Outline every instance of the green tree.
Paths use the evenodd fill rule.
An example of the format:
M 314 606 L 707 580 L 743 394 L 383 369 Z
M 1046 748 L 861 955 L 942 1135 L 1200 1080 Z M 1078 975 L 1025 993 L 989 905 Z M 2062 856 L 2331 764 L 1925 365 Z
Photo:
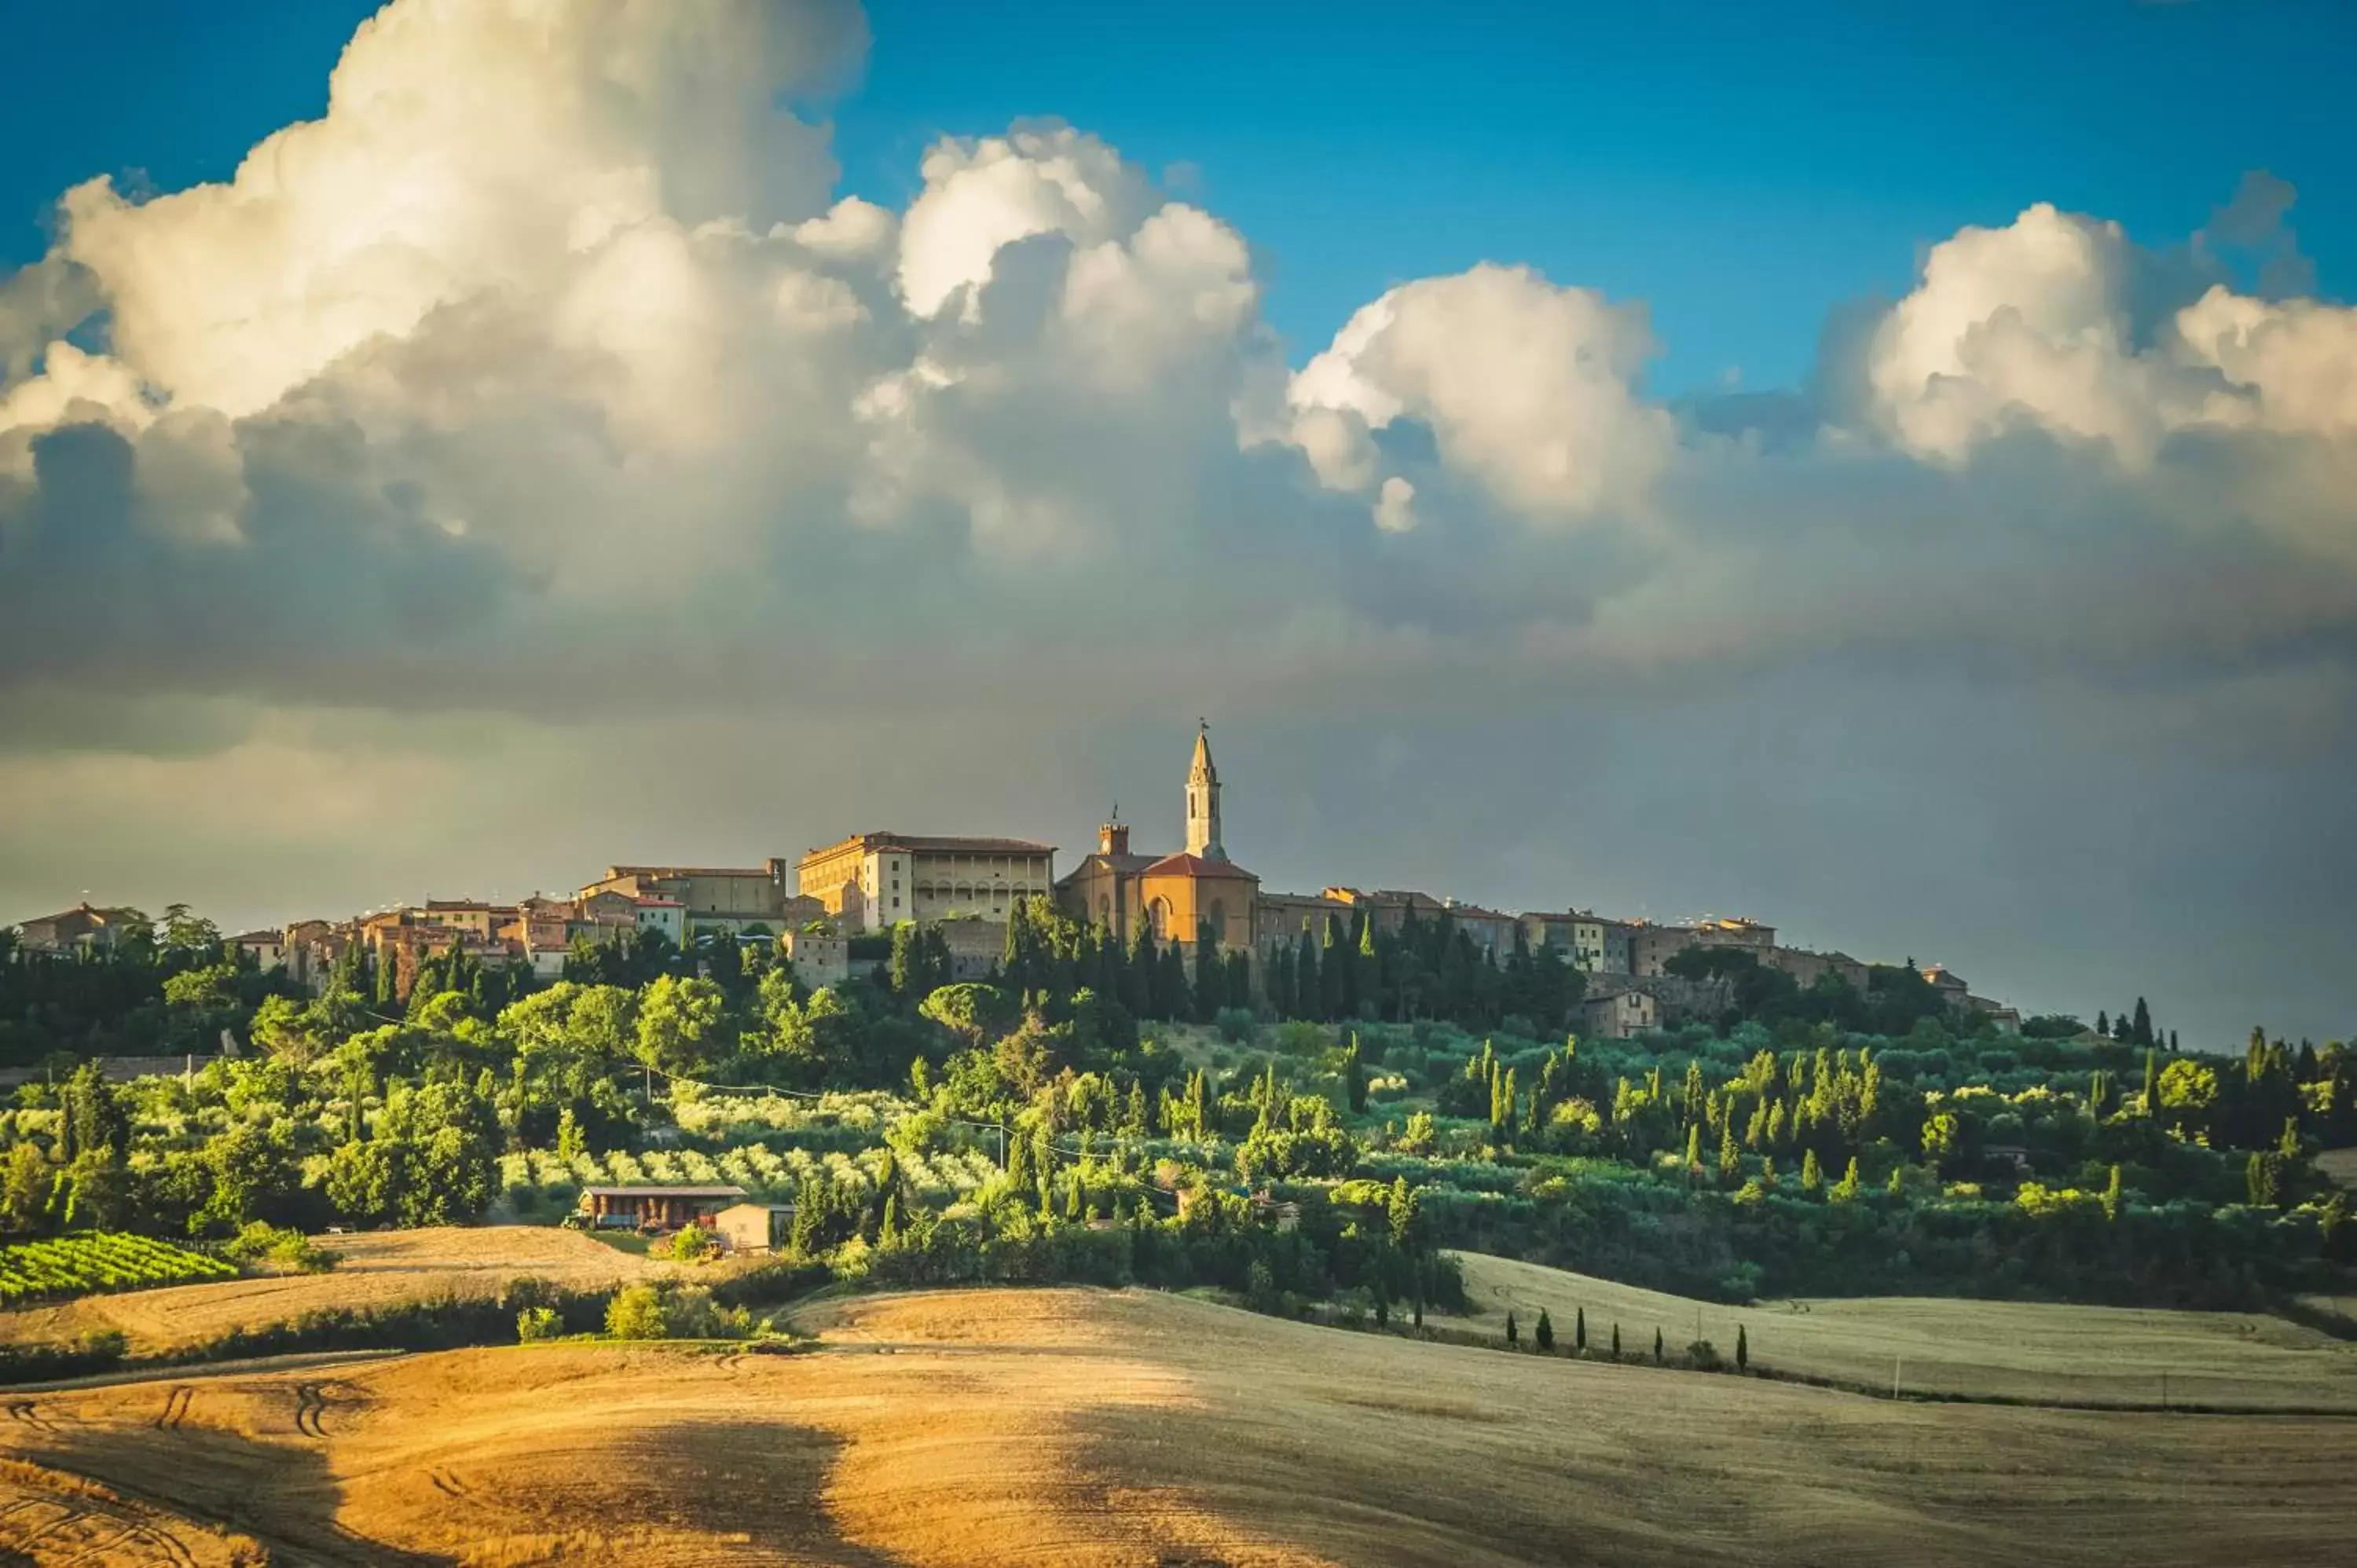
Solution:
M 2110 1165 L 2108 1183 L 2103 1199 L 2103 1206 L 2107 1221 L 2117 1221 L 2123 1199 L 2122 1174 L 2120 1165 L 2115 1163 Z
M 974 982 L 943 985 L 926 995 L 919 1009 L 920 1015 L 950 1030 L 972 1047 L 985 1045 L 1015 1025 L 1021 1013 L 1013 997 L 997 987 Z
M 587 1152 L 586 1139 L 574 1109 L 568 1105 L 560 1113 L 554 1139 L 554 1152 L 558 1159 L 569 1165 L 577 1160 Z
M 1542 1353 L 1553 1351 L 1555 1338 L 1550 1317 L 1546 1309 L 1543 1307 L 1534 1327 L 1534 1341 L 1537 1348 Z
M 1664 1341 L 1662 1329 L 1658 1326 L 1653 1340 L 1652 1358 L 1657 1366 L 1664 1361 Z
M 1813 1196 L 1822 1193 L 1823 1180 L 1815 1150 L 1812 1147 L 1804 1152 L 1802 1174 L 1802 1184 L 1804 1193 Z
M 1519 1343 L 1519 1332 L 1515 1314 L 1510 1309 L 1507 1314 L 1504 1330 L 1505 1342 L 1511 1347 Z
M 1584 1354 L 1587 1347 L 1587 1340 L 1584 1309 L 1584 1305 L 1576 1308 L 1575 1335 L 1575 1348 Z
M 1413 1256 L 1420 1251 L 1422 1240 L 1420 1201 L 1415 1191 L 1408 1187 L 1404 1176 L 1395 1176 L 1389 1193 L 1386 1206 L 1389 1237 L 1393 1247 L 1404 1253 Z
M 1745 1326 L 1739 1324 L 1735 1353 L 1736 1365 L 1739 1372 L 1747 1370 L 1749 1359 L 1748 1337 Z
M 5 1216 L 7 1230 L 14 1234 L 29 1234 L 41 1228 L 51 1196 L 53 1184 L 52 1171 L 38 1144 L 24 1140 L 10 1146 L 4 1169 L 0 1169 L 0 1216 Z
M 1617 1322 L 1612 1325 L 1610 1343 L 1610 1352 L 1612 1359 L 1617 1363 L 1622 1357 L 1622 1343 L 1620 1326 Z
M 719 985 L 709 980 L 664 974 L 657 978 L 642 991 L 637 1017 L 636 1053 L 640 1060 L 668 1073 L 683 1074 L 704 1069 L 721 1050 L 719 1031 L 727 999 Z

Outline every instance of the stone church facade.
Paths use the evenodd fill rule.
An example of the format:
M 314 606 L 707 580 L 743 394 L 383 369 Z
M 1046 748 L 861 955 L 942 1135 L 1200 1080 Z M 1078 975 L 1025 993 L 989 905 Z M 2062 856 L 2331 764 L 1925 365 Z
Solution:
M 1060 907 L 1078 919 L 1106 922 L 1125 943 L 1144 920 L 1153 931 L 1158 946 L 1176 941 L 1191 954 L 1205 926 L 1222 949 L 1254 953 L 1259 878 L 1231 860 L 1222 839 L 1221 786 L 1205 727 L 1200 729 L 1187 780 L 1184 849 L 1158 857 L 1131 852 L 1130 827 L 1114 817 L 1100 826 L 1097 849 L 1056 884 Z

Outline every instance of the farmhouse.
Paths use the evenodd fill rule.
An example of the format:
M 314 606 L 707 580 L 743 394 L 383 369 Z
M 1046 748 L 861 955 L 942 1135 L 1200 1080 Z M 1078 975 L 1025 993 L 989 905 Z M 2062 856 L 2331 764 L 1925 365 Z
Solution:
M 794 1206 L 748 1202 L 738 1202 L 720 1210 L 713 1219 L 713 1231 L 727 1252 L 765 1252 L 779 1245 L 791 1224 Z
M 580 1212 L 586 1215 L 594 1228 L 624 1228 L 676 1230 L 694 1222 L 710 1226 L 721 1210 L 748 1197 L 746 1188 L 733 1185 L 649 1185 L 641 1186 L 593 1186 L 583 1188 Z

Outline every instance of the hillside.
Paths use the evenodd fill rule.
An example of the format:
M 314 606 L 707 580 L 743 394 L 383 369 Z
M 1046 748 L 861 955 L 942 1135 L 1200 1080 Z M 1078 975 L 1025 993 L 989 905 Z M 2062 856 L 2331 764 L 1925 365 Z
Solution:
M 284 1563 L 959 1563 L 1500 1564 L 1536 1561 L 1649 1563 L 2315 1561 L 2332 1553 L 2357 1498 L 2349 1423 L 2320 1418 L 2162 1417 L 1883 1402 L 1799 1386 L 1515 1356 L 1314 1328 L 1160 1294 L 1048 1290 L 952 1292 L 847 1299 L 806 1309 L 824 1348 L 795 1358 L 590 1346 L 452 1352 L 347 1368 L 130 1384 L 15 1398 L 0 1450 L 193 1523 L 170 1545 L 150 1518 L 116 1537 L 106 1562 L 227 1562 L 226 1533 L 251 1534 Z M 0 1549 L 45 1564 L 86 1550 L 101 1509 L 53 1484 L 42 1509 L 0 1512 Z
M 0 1344 L 53 1343 L 111 1328 L 124 1333 L 134 1354 L 148 1354 L 214 1337 L 231 1327 L 257 1328 L 322 1308 L 381 1305 L 454 1295 L 491 1295 L 514 1278 L 533 1275 L 580 1289 L 608 1285 L 660 1270 L 662 1266 L 625 1253 L 577 1232 L 547 1227 L 496 1226 L 474 1228 L 449 1227 L 314 1238 L 342 1260 L 331 1273 L 242 1279 L 84 1297 L 59 1304 L 0 1312 Z
M 1606 1349 L 1618 1322 L 1629 1354 L 1649 1353 L 1657 1326 L 1675 1349 L 1700 1335 L 1731 1356 L 1738 1324 L 1746 1329 L 1755 1366 L 1887 1388 L 1896 1370 L 1909 1390 L 2010 1399 L 2150 1404 L 2159 1402 L 2164 1373 L 2172 1403 L 2357 1410 L 2357 1345 L 2261 1314 L 2194 1312 L 1911 1297 L 1877 1297 L 1775 1302 L 1738 1309 L 1501 1258 L 1460 1252 L 1474 1326 L 1500 1336 L 1511 1308 L 1526 1333 L 1544 1307 L 1563 1345 L 1571 1343 L 1577 1310 L 1586 1308 L 1591 1349 Z

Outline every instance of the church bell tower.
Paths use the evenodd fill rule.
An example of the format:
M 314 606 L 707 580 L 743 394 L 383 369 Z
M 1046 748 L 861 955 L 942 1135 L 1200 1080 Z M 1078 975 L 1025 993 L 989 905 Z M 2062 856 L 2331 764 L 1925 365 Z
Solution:
M 1188 780 L 1186 853 L 1207 859 L 1223 861 L 1228 858 L 1222 841 L 1220 793 L 1221 787 L 1208 744 L 1208 724 L 1199 720 L 1199 734 Z

